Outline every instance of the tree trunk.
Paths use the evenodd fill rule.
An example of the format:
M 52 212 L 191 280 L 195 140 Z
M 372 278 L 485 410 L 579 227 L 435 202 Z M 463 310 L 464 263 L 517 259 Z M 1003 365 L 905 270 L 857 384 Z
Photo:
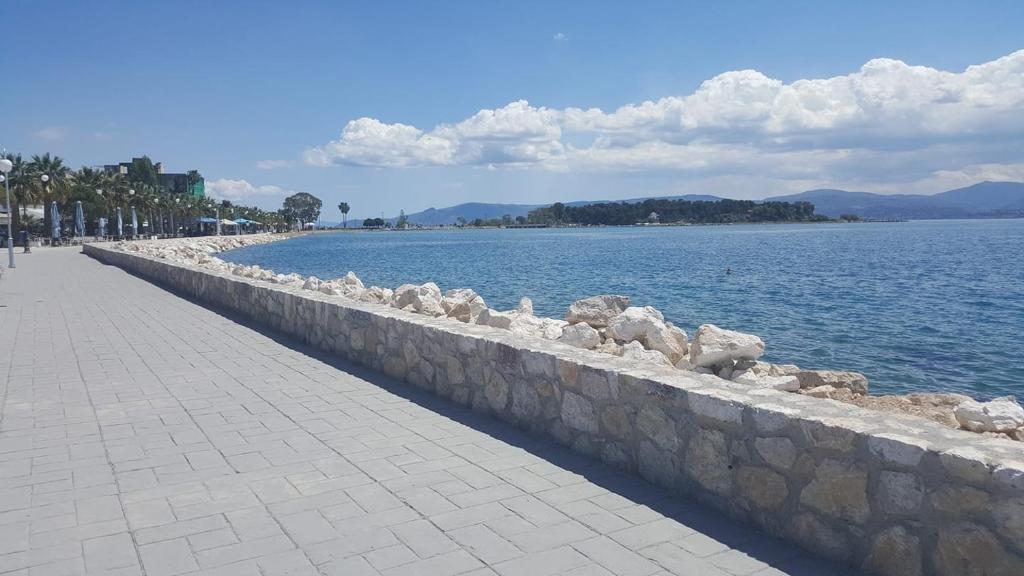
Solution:
M 11 204 L 8 208 L 9 227 L 10 237 L 14 239 L 16 244 L 18 241 L 18 233 L 20 226 L 20 208 L 16 200 L 11 199 Z

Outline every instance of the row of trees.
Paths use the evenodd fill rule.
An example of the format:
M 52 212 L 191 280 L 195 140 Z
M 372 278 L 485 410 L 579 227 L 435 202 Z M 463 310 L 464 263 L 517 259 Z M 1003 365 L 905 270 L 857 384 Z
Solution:
M 807 202 L 758 202 L 743 200 L 694 201 L 659 199 L 651 199 L 640 202 L 603 203 L 572 206 L 558 203 L 531 211 L 528 217 L 529 223 L 548 224 L 614 225 L 629 225 L 647 222 L 674 223 L 746 223 L 769 222 L 804 222 L 828 220 L 828 218 L 814 213 L 814 204 Z
M 87 167 L 76 170 L 69 168 L 61 158 L 47 153 L 25 160 L 20 154 L 5 154 L 13 166 L 8 176 L 11 195 L 11 230 L 16 239 L 23 228 L 35 235 L 49 236 L 53 226 L 49 206 L 55 201 L 59 207 L 62 230 L 73 226 L 74 208 L 78 201 L 82 202 L 87 235 L 98 234 L 98 219 L 104 218 L 113 223 L 116 209 L 120 207 L 126 225 L 129 211 L 134 206 L 140 222 L 149 221 L 147 233 L 167 235 L 188 234 L 196 232 L 194 224 L 199 217 L 243 218 L 262 223 L 273 229 L 284 229 L 292 222 L 284 214 L 251 206 L 234 205 L 230 202 L 189 195 L 185 192 L 202 177 L 195 171 L 188 172 L 185 190 L 171 190 L 161 189 L 156 171 L 151 161 L 145 157 L 135 160 L 125 174 Z M 26 210 L 31 206 L 43 206 L 44 222 L 33 219 Z M 108 224 L 107 233 L 113 235 L 114 231 Z

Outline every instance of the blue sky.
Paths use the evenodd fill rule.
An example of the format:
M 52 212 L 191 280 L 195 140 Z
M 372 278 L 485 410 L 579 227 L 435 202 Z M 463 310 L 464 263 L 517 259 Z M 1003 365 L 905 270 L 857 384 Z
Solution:
M 1024 2 L 372 2 L 61 2 L 1 0 L 4 85 L 0 99 L 9 119 L 0 129 L 0 145 L 24 155 L 52 151 L 74 166 L 110 163 L 146 153 L 175 171 L 198 168 L 216 195 L 275 208 L 289 191 L 310 191 L 331 206 L 346 199 L 359 217 L 471 201 L 536 203 L 578 199 L 690 193 L 756 198 L 825 186 L 888 192 L 934 192 L 984 179 L 1024 180 Z

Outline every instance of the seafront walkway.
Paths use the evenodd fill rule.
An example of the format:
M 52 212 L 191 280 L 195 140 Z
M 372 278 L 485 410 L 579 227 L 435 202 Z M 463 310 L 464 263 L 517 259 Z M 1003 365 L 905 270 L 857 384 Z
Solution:
M 97 574 L 172 576 L 181 574 L 270 575 L 527 575 L 830 575 L 847 573 L 696 504 L 514 428 L 309 349 L 296 342 L 209 309 L 79 253 L 80 248 L 54 248 L 23 256 L 0 279 L 0 381 L 3 385 L 0 430 L 0 574 L 36 575 Z

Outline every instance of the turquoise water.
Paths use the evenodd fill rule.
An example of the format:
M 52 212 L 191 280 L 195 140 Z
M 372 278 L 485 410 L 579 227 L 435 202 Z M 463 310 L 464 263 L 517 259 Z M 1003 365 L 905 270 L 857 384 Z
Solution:
M 365 283 L 386 286 L 434 281 L 444 289 L 470 286 L 497 309 L 513 308 L 521 296 L 532 297 L 537 314 L 561 317 L 571 301 L 597 293 L 629 294 L 636 305 L 653 305 L 690 334 L 702 322 L 761 335 L 767 343 L 766 359 L 808 367 L 856 370 L 868 375 L 874 393 L 936 390 L 961 392 L 984 398 L 1016 393 L 1024 397 L 1024 354 L 1024 220 L 900 222 L 896 223 L 687 227 L 369 232 L 322 234 L 237 250 L 225 257 L 231 261 L 329 279 L 354 270 Z

